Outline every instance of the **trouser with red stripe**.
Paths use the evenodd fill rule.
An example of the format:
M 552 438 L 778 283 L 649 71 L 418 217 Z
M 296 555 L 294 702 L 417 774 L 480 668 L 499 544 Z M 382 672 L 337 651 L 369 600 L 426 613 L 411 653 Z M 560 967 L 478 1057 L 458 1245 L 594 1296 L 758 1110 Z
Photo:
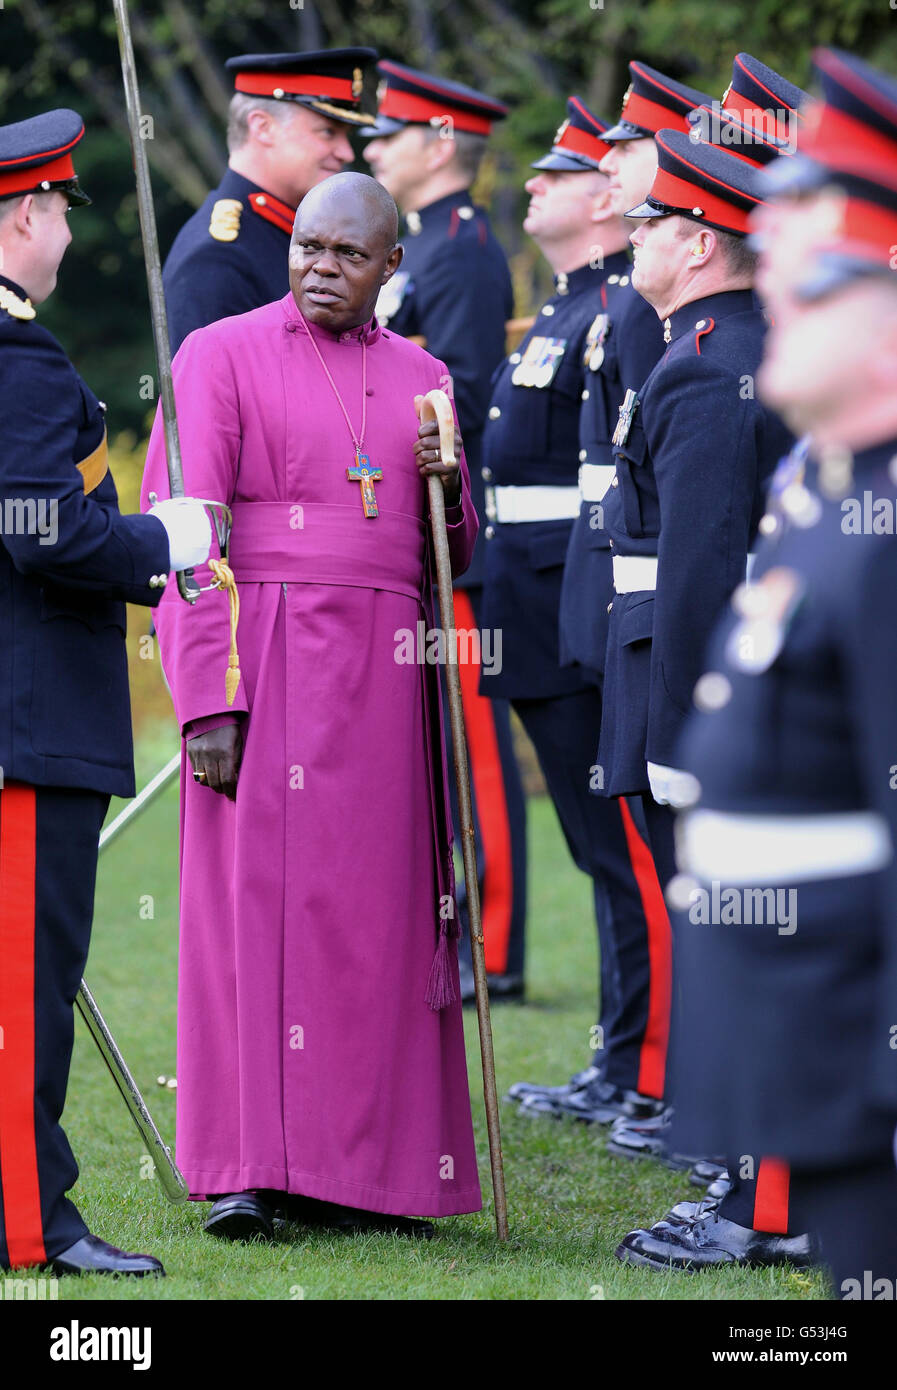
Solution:
M 792 1229 L 789 1198 L 790 1174 L 788 1165 L 776 1159 L 764 1158 L 755 1166 L 753 1157 L 745 1155 L 728 1155 L 727 1167 L 733 1186 L 719 1206 L 720 1216 L 741 1226 L 768 1233 L 791 1234 L 801 1233 Z M 675 852 L 675 812 L 668 806 L 659 804 L 647 793 L 643 798 L 643 809 L 659 878 L 664 889 L 677 871 Z M 682 1006 L 676 986 L 676 973 L 674 964 L 671 972 L 673 987 L 670 994 L 671 1015 L 668 1028 L 668 1042 L 677 1032 L 675 1018 L 677 1005 Z
M 462 700 L 468 744 L 472 807 L 476 832 L 477 862 L 486 969 L 489 974 L 523 975 L 525 962 L 526 881 L 527 857 L 525 796 L 513 745 L 509 703 L 478 694 L 482 663 L 473 661 L 460 665 Z M 480 629 L 481 587 L 454 590 L 455 622 L 458 630 Z M 461 949 L 469 959 L 470 947 L 466 893 L 459 883 L 457 899 L 463 930 Z M 454 775 L 449 773 L 455 843 L 462 844 Z M 447 746 L 451 751 L 451 733 L 447 700 L 443 698 Z
M 594 686 L 569 695 L 536 700 L 513 700 L 514 706 L 534 746 L 574 862 L 591 877 L 600 950 L 600 1040 L 604 1047 L 594 1056 L 604 1063 L 606 1079 L 619 1087 L 659 1096 L 665 1065 L 667 1000 L 651 990 L 652 956 L 656 956 L 654 976 L 665 979 L 662 961 L 669 948 L 669 925 L 650 854 L 627 803 L 592 794 L 594 756 L 601 715 L 601 692 Z
M 110 798 L 96 792 L 9 784 L 0 791 L 0 1268 L 16 1268 L 46 1262 L 85 1235 L 87 1226 L 66 1194 L 76 1181 L 78 1169 L 60 1122 L 65 1101 L 74 1034 L 73 1006 L 87 956 L 92 918 L 99 835 Z

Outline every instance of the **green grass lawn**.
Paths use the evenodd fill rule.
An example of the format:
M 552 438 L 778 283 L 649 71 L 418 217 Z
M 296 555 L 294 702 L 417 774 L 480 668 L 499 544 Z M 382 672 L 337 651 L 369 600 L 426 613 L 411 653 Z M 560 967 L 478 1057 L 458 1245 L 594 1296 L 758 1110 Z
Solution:
M 413 1242 L 390 1236 L 337 1237 L 288 1226 L 276 1245 L 231 1245 L 202 1234 L 203 1204 L 168 1205 L 156 1179 L 141 1176 L 142 1143 L 95 1047 L 79 1019 L 65 1124 L 83 1172 L 74 1195 L 91 1229 L 124 1248 L 149 1251 L 164 1260 L 169 1277 L 161 1281 L 113 1281 L 97 1276 L 59 1282 L 59 1299 L 591 1299 L 810 1299 L 827 1297 L 823 1277 L 794 1271 L 721 1272 L 699 1276 L 668 1276 L 621 1266 L 612 1251 L 627 1229 L 656 1220 L 678 1199 L 700 1195 L 681 1178 L 653 1164 L 633 1164 L 605 1155 L 601 1133 L 572 1123 L 525 1119 L 510 1105 L 501 1106 L 511 1240 L 501 1248 L 495 1241 L 475 1016 L 467 1018 L 467 1041 L 485 1210 L 477 1215 L 441 1220 L 432 1242 Z M 86 977 L 166 1139 L 173 1142 L 175 1097 L 155 1079 L 175 1071 L 177 792 L 172 787 L 101 858 L 93 943 Z M 585 1061 L 594 1010 L 596 951 L 587 880 L 572 867 L 549 800 L 530 800 L 530 928 L 527 1005 L 496 1006 L 492 1013 L 500 1094 L 515 1079 L 562 1081 Z M 167 759 L 171 744 L 156 741 L 140 750 L 142 781 Z

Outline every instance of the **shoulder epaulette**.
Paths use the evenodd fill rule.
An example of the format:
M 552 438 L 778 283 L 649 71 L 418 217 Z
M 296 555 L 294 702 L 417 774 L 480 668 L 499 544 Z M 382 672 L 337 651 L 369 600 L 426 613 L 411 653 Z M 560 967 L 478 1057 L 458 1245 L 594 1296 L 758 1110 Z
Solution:
M 230 242 L 236 240 L 239 234 L 243 206 L 240 200 L 226 198 L 216 200 L 212 208 L 209 226 L 209 233 L 213 239 L 223 242 Z
M 251 209 L 260 216 L 288 234 L 292 233 L 296 210 L 267 193 L 253 193 L 248 196 Z
M 23 299 L 4 286 L 0 286 L 0 310 L 4 311 L 12 318 L 24 321 L 33 320 L 36 316 L 36 311 L 29 298 Z

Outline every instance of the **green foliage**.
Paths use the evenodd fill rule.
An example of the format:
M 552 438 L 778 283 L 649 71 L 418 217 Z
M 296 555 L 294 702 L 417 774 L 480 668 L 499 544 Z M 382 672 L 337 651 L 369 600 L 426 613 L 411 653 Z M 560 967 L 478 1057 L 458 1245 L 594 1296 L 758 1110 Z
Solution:
M 635 56 L 719 97 L 728 82 L 735 51 L 753 52 L 803 86 L 810 81 L 810 52 L 817 43 L 843 46 L 897 73 L 897 13 L 883 0 L 758 0 L 748 6 L 733 0 L 548 0 L 367 0 L 297 9 L 260 0 L 204 0 L 130 0 L 143 108 L 155 118 L 155 138 L 148 143 L 163 256 L 183 221 L 218 179 L 225 162 L 222 115 L 228 94 L 220 65 L 229 54 L 358 44 L 373 45 L 380 53 L 484 88 L 511 105 L 511 117 L 496 130 L 487 184 L 497 233 L 514 261 L 519 313 L 532 311 L 549 281 L 544 265 L 520 229 L 528 167 L 545 150 L 564 114 L 564 97 L 576 91 L 608 119 L 614 118 L 627 83 L 627 61 Z M 109 403 L 112 428 L 141 429 L 147 403 L 139 396 L 139 378 L 155 369 L 111 0 L 7 0 L 0 12 L 0 121 L 19 120 L 55 105 L 72 105 L 84 115 L 89 132 L 78 152 L 78 169 L 95 206 L 72 215 L 75 239 L 62 270 L 59 290 L 41 313 L 97 392 Z

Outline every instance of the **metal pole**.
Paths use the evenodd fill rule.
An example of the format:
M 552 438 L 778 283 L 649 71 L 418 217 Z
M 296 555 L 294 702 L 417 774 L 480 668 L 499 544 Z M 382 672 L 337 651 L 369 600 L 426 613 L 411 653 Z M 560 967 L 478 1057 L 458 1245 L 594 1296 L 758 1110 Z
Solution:
M 82 979 L 76 1002 L 79 1010 L 100 1051 L 137 1127 L 149 1150 L 165 1194 L 172 1203 L 183 1202 L 188 1194 L 187 1185 L 149 1113 L 139 1089 L 122 1056 L 88 987 Z
M 165 435 L 171 498 L 184 497 L 185 491 L 172 376 L 170 346 L 156 223 L 148 162 L 145 147 L 135 60 L 126 0 L 113 0 L 125 93 L 129 128 L 136 180 L 139 216 L 145 261 Z M 182 598 L 191 603 L 196 603 L 200 590 L 192 568 L 177 573 L 178 588 Z
M 473 967 L 497 1233 L 500 1242 L 508 1239 L 508 1223 L 493 1045 L 481 918 L 468 758 L 456 642 L 448 640 L 446 675 L 462 841 L 462 849 L 470 927 Z M 445 517 L 444 487 L 439 476 L 430 475 L 428 482 L 430 512 L 437 572 L 438 590 L 443 629 L 449 634 L 455 633 L 455 622 L 451 568 Z M 420 413 L 422 421 L 435 418 L 439 424 L 441 457 L 445 463 L 454 462 L 454 420 L 449 399 L 442 390 L 432 390 L 424 397 Z
M 181 764 L 181 753 L 177 752 L 169 761 L 134 798 L 123 809 L 119 814 L 101 833 L 98 847 L 101 852 L 128 824 L 146 809 L 168 784 L 178 776 Z

